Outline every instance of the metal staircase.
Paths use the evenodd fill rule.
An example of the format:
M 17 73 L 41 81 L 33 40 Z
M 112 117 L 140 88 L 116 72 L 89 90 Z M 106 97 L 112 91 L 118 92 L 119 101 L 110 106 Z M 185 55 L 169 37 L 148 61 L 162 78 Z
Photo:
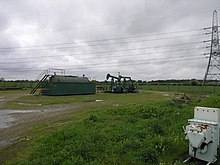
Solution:
M 30 94 L 34 94 L 37 90 L 37 89 L 41 87 L 41 85 L 49 76 L 56 75 L 58 73 L 60 75 L 65 75 L 65 70 L 63 69 L 58 69 L 50 68 L 46 70 L 43 70 L 36 79 L 35 81 L 37 81 L 37 83 L 31 91 Z
M 34 94 L 41 85 L 49 76 L 49 74 L 47 74 L 47 70 L 45 70 L 38 76 L 37 81 L 39 82 L 35 85 L 37 86 L 33 86 L 35 87 L 31 90 L 30 94 Z

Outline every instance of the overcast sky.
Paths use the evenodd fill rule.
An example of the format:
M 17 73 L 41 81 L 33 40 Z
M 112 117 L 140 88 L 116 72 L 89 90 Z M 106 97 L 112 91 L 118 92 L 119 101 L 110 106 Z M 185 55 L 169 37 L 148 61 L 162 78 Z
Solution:
M 180 79 L 203 79 L 206 69 L 208 61 L 203 54 L 210 51 L 205 47 L 209 45 L 202 42 L 210 39 L 210 35 L 205 35 L 206 31 L 202 28 L 210 27 L 212 20 L 212 14 L 215 9 L 220 13 L 220 0 L 119 0 L 30 0 L 0 0 L 0 76 L 8 80 L 24 79 L 33 80 L 45 69 L 52 68 L 65 69 L 67 75 L 71 75 L 82 76 L 83 74 L 97 80 L 105 80 L 107 72 L 115 76 L 119 73 L 124 76 L 130 76 L 136 80 Z

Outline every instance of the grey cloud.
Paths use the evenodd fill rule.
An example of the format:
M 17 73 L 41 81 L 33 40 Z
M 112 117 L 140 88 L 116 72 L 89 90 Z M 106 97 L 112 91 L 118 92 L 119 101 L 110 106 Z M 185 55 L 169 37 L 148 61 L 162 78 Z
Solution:
M 156 36 L 146 37 L 142 39 L 153 39 L 162 37 L 155 34 L 176 31 L 181 31 L 206 27 L 211 25 L 211 21 L 212 13 L 215 8 L 220 12 L 220 2 L 217 0 L 210 1 L 202 0 L 197 0 L 193 1 L 189 0 L 182 1 L 172 0 L 163 0 L 159 1 L 151 0 L 125 0 L 121 1 L 115 0 L 76 0 L 72 1 L 68 0 L 58 1 L 60 0 L 49 1 L 41 0 L 37 1 L 31 0 L 16 0 L 12 1 L 0 1 L 1 10 L 0 13 L 0 48 L 6 47 L 38 45 L 48 45 L 58 43 L 77 42 L 139 35 L 151 34 Z M 23 69 L 30 70 L 21 72 L 18 74 L 11 74 L 10 78 L 17 79 L 34 79 L 40 70 L 52 67 L 66 68 L 66 73 L 74 75 L 80 75 L 85 74 L 94 79 L 103 80 L 107 73 L 119 73 L 143 80 L 158 79 L 181 78 L 202 78 L 207 64 L 203 58 L 196 60 L 181 60 L 172 57 L 185 56 L 187 59 L 191 54 L 195 55 L 199 52 L 196 48 L 202 46 L 202 44 L 190 45 L 171 47 L 159 47 L 165 45 L 171 45 L 206 39 L 209 37 L 190 37 L 176 38 L 168 40 L 158 40 L 142 42 L 132 42 L 141 38 L 133 38 L 121 40 L 113 40 L 94 42 L 85 42 L 80 44 L 66 45 L 78 48 L 61 49 L 57 46 L 41 47 L 49 50 L 39 51 L 27 51 L 0 53 L 2 61 L 8 64 L 1 66 L 8 71 L 0 70 L 1 75 L 7 79 L 8 73 L 13 73 L 13 69 L 18 71 Z M 130 43 L 95 46 L 90 46 L 94 44 L 100 45 L 105 43 L 122 42 L 125 41 L 132 41 Z M 195 47 L 195 50 L 172 53 L 168 51 Z M 28 57 L 27 59 L 13 60 L 13 57 Z M 138 50 L 111 52 L 113 50 L 117 50 L 136 49 Z M 168 34 L 163 37 L 170 37 L 175 35 Z M 137 49 L 143 47 L 152 47 L 148 49 Z M 44 58 L 37 58 L 35 57 L 49 56 Z M 7 63 L 9 59 L 14 63 Z M 157 53 L 153 54 L 153 52 L 165 52 L 163 53 Z M 105 53 L 95 53 L 97 52 L 107 52 Z

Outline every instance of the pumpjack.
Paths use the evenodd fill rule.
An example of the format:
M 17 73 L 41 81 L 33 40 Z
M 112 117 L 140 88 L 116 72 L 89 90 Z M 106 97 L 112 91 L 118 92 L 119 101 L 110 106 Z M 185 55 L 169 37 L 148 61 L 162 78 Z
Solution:
M 122 82 L 123 87 L 126 91 L 126 92 L 130 93 L 134 93 L 138 91 L 137 90 L 133 83 L 132 79 L 130 78 L 132 77 L 127 77 L 119 75 L 119 78 L 122 79 L 123 79 L 123 84 Z
M 124 93 L 125 91 L 122 85 L 121 84 L 121 79 L 119 77 L 113 76 L 109 74 L 107 74 L 106 79 L 107 81 L 110 77 L 111 79 L 111 83 L 109 89 L 110 92 L 115 93 Z
M 109 91 L 113 93 L 133 93 L 137 92 L 136 87 L 135 87 L 131 78 L 132 77 L 127 77 L 119 75 L 118 77 L 110 75 L 111 74 L 107 74 L 106 79 L 107 81 L 110 77 L 111 78 L 111 82 Z

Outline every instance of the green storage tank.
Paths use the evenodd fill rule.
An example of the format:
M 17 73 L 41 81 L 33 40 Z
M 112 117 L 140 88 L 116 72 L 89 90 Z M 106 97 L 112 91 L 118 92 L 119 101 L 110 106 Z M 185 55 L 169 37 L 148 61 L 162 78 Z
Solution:
M 41 84 L 41 94 L 44 95 L 70 95 L 91 94 L 95 94 L 96 90 L 96 86 L 94 83 L 90 82 L 88 78 L 86 77 L 70 76 L 66 76 L 54 75 L 50 77 L 49 78 L 49 79 L 45 81 Z

